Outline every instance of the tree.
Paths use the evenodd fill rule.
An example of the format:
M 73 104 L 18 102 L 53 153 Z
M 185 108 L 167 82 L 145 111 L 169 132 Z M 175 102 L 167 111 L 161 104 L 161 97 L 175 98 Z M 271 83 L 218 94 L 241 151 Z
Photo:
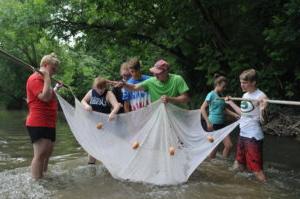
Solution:
M 129 57 L 139 56 L 143 63 L 143 70 L 147 73 L 149 68 L 154 64 L 157 59 L 163 58 L 171 63 L 172 72 L 182 74 L 191 88 L 191 94 L 197 101 L 211 89 L 213 73 L 220 72 L 225 73 L 230 81 L 228 92 L 232 95 L 240 95 L 238 76 L 242 70 L 252 67 L 258 70 L 260 78 L 259 85 L 272 98 L 283 98 L 294 99 L 300 96 L 297 86 L 299 82 L 299 60 L 297 56 L 300 52 L 299 45 L 299 10 L 300 6 L 298 0 L 251 1 L 241 0 L 193 0 L 181 1 L 177 0 L 151 1 L 142 0 L 138 1 L 106 0 L 35 0 L 21 1 L 13 0 L 11 1 L 0 1 L 0 27 L 3 32 L 0 36 L 0 42 L 3 47 L 33 65 L 38 67 L 38 61 L 42 55 L 54 51 L 61 57 L 62 65 L 59 78 L 74 86 L 75 94 L 81 97 L 90 87 L 92 79 L 98 75 L 113 79 L 118 79 L 119 65 Z M 22 87 L 22 85 L 11 86 L 11 92 Z M 0 76 L 7 75 L 15 70 L 11 70 L 7 73 L 0 74 Z

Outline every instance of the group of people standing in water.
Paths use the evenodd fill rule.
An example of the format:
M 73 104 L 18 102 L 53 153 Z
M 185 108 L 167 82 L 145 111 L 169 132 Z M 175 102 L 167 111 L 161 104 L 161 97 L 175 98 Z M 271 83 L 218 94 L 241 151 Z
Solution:
M 150 70 L 153 76 L 145 75 L 141 73 L 141 63 L 138 58 L 132 58 L 120 65 L 120 72 L 121 80 L 116 82 L 107 80 L 102 77 L 95 78 L 91 88 L 86 94 L 81 102 L 86 111 L 95 111 L 109 114 L 109 120 L 113 120 L 117 114 L 127 112 L 134 111 L 144 107 L 155 101 L 160 100 L 164 103 L 172 103 L 183 107 L 189 102 L 189 98 L 188 94 L 189 88 L 182 76 L 170 73 L 170 64 L 164 60 L 158 60 Z M 251 99 L 248 101 L 242 101 L 240 107 L 235 104 L 229 97 L 222 99 L 227 83 L 226 77 L 217 74 L 214 78 L 214 89 L 208 93 L 204 101 L 201 106 L 200 111 L 205 122 L 207 131 L 213 131 L 222 128 L 226 125 L 225 120 L 225 113 L 240 120 L 240 135 L 238 139 L 235 163 L 241 170 L 247 169 L 253 172 L 259 181 L 265 182 L 266 178 L 263 169 L 262 149 L 263 141 L 263 133 L 261 127 L 261 122 L 265 121 L 267 104 L 265 99 L 267 99 L 266 95 L 256 87 L 257 79 L 256 71 L 253 69 L 244 70 L 240 75 L 240 85 L 244 93 L 243 98 Z M 31 165 L 31 172 L 34 179 L 42 178 L 47 169 L 49 157 L 51 156 L 56 138 L 57 102 L 54 92 L 63 85 L 58 83 L 53 89 L 51 86 L 51 76 L 56 73 L 60 62 L 56 55 L 52 53 L 43 57 L 40 64 L 40 72 L 35 72 L 28 78 L 26 87 L 29 112 L 26 122 L 26 126 L 28 130 L 33 146 L 33 157 Z M 232 147 L 232 143 L 229 134 L 223 141 L 224 145 L 223 156 L 227 158 Z M 95 164 L 96 159 L 89 155 L 88 164 Z M 209 155 L 209 158 L 214 158 L 217 152 L 216 149 Z M 107 84 L 113 84 L 113 88 L 109 89 Z

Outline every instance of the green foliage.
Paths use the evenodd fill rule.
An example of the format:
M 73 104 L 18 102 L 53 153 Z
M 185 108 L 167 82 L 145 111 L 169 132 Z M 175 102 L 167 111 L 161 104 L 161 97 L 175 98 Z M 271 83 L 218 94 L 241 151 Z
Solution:
M 1 47 L 16 56 L 24 60 L 28 63 L 35 67 L 38 67 L 40 58 L 45 53 L 53 50 L 59 46 L 46 34 L 47 29 L 45 25 L 42 21 L 46 21 L 51 11 L 47 7 L 44 1 L 22 1 L 13 0 L 9 1 L 0 1 L 0 30 L 1 28 L 0 41 Z M 19 108 L 23 106 L 26 95 L 25 92 L 26 80 L 29 74 L 29 72 L 24 69 L 24 66 L 8 60 L 4 57 L 1 57 L 0 80 L 1 98 L 3 98 L 6 106 L 10 108 Z
M 216 72 L 225 74 L 229 80 L 229 87 L 227 92 L 231 95 L 242 95 L 239 86 L 239 75 L 242 70 L 252 67 L 259 72 L 259 87 L 267 93 L 271 98 L 290 99 L 296 99 L 300 97 L 300 92 L 298 87 L 300 79 L 300 61 L 299 57 L 300 49 L 300 0 L 273 1 L 263 0 L 259 1 L 207 0 L 194 0 L 182 1 L 178 0 L 150 1 L 142 0 L 138 1 L 104 0 L 32 0 L 23 1 L 17 0 L 7 1 L 1 0 L 0 5 L 0 27 L 2 31 L 0 37 L 0 46 L 36 67 L 43 55 L 53 51 L 57 53 L 62 61 L 61 68 L 57 78 L 72 86 L 76 95 L 79 99 L 88 91 L 94 78 L 99 75 L 111 79 L 119 79 L 119 66 L 130 57 L 137 56 L 142 60 L 144 73 L 149 73 L 148 70 L 158 59 L 163 58 L 170 62 L 172 72 L 183 75 L 191 88 L 191 95 L 195 97 L 191 107 L 198 107 L 203 96 L 212 88 L 213 76 Z M 10 63 L 1 63 L 0 76 L 12 82 L 9 86 L 9 92 L 15 96 L 25 96 L 24 87 L 28 73 L 17 67 L 10 67 Z M 66 91 L 61 91 L 63 95 L 71 99 L 71 94 Z M 4 81 L 0 77 L 2 86 Z M 19 78 L 18 82 L 13 80 Z
M 300 26 L 299 22 L 300 18 L 300 0 L 291 0 L 284 3 L 281 10 L 272 16 L 272 21 L 271 25 L 264 30 L 263 34 L 265 37 L 266 43 L 265 47 L 267 54 L 268 58 L 270 58 L 270 64 L 273 70 L 272 73 L 277 80 L 279 87 L 275 88 L 279 93 L 288 98 L 299 98 L 299 75 L 300 61 L 299 57 L 300 47 Z

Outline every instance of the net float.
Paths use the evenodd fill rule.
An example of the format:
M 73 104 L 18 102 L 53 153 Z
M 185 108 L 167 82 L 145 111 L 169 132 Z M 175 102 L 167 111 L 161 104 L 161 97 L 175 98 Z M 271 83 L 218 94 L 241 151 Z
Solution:
M 138 141 L 136 141 L 132 143 L 132 147 L 133 149 L 137 149 L 139 146 L 140 145 Z
M 214 143 L 214 138 L 213 137 L 208 135 L 207 137 L 208 141 L 212 143 L 213 141 Z
M 97 122 L 96 128 L 98 129 L 102 129 L 103 127 L 103 123 L 99 122 L 98 124 Z
M 173 147 L 169 147 L 169 153 L 172 157 L 175 153 L 175 148 Z

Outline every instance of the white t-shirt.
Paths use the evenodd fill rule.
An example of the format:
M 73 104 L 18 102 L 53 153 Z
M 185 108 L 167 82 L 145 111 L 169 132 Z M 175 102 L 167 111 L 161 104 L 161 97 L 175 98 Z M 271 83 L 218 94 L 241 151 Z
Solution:
M 253 138 L 253 136 L 256 140 L 260 140 L 264 138 L 264 137 L 260 122 L 260 114 L 259 103 L 255 101 L 242 101 L 240 106 L 241 110 L 240 129 L 240 136 L 249 138 Z M 266 96 L 261 90 L 257 89 L 254 92 L 250 93 L 248 92 L 243 95 L 243 98 L 252 99 L 258 100 Z

